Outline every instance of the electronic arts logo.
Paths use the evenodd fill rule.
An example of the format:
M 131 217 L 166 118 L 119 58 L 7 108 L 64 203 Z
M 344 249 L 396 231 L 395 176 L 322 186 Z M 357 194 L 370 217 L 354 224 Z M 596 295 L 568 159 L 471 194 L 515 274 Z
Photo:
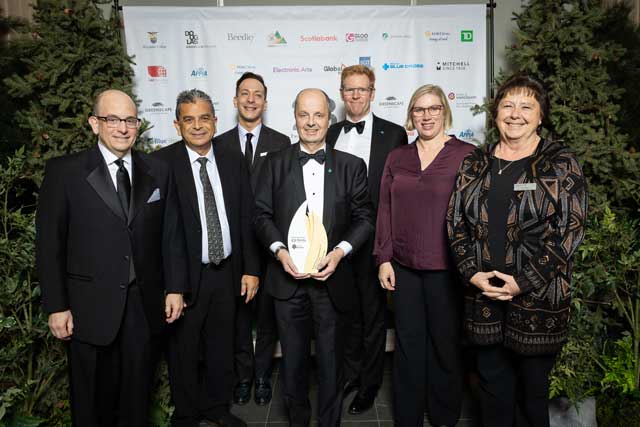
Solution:
M 164 66 L 156 65 L 150 65 L 152 66 L 147 66 L 148 75 L 153 78 L 166 78 L 167 76 L 167 70 Z
M 186 38 L 186 43 L 188 46 L 191 45 L 197 45 L 199 42 L 199 36 L 192 30 L 185 30 L 184 34 Z
M 460 37 L 461 42 L 473 42 L 474 39 L 473 34 L 473 30 L 461 30 Z
M 277 29 L 274 33 L 270 33 L 267 37 L 268 42 L 268 46 L 273 46 L 286 45 L 287 43 L 286 39 L 280 34 L 278 30 Z

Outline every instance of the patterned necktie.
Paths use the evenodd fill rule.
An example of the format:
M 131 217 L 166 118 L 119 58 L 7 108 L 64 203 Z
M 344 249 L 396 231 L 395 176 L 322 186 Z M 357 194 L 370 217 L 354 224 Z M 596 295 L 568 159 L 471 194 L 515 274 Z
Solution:
M 206 221 L 208 237 L 208 249 L 209 261 L 217 265 L 224 259 L 224 250 L 221 227 L 215 198 L 213 190 L 207 171 L 206 164 L 208 159 L 203 156 L 196 160 L 200 163 L 200 173 L 199 173 L 203 188 Z
M 248 133 L 246 135 L 245 149 L 244 154 L 245 160 L 250 170 L 253 162 L 253 147 L 251 142 L 253 135 L 254 134 Z
M 131 185 L 128 171 L 127 170 L 124 165 L 124 159 L 118 159 L 114 161 L 118 168 L 116 175 L 117 188 L 117 192 L 125 217 L 128 218 L 130 199 L 131 189 Z
M 358 134 L 362 134 L 364 130 L 365 125 L 365 121 L 361 121 L 356 123 L 351 122 L 347 120 L 346 122 L 345 120 L 344 127 L 345 133 L 348 133 L 355 127 L 358 133 Z

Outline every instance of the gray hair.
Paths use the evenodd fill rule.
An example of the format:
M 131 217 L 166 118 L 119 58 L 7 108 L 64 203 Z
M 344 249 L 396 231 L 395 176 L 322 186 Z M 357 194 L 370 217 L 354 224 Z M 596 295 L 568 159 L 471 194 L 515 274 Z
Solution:
M 182 91 L 178 96 L 176 102 L 176 108 L 175 110 L 176 120 L 180 119 L 179 115 L 180 113 L 180 105 L 188 103 L 195 103 L 200 100 L 208 103 L 211 109 L 212 114 L 215 116 L 215 111 L 211 97 L 203 91 L 196 89 Z

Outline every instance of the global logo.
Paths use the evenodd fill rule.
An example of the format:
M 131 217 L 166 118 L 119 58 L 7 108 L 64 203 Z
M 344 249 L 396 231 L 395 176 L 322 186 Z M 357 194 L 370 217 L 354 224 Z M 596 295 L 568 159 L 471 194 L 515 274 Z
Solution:
M 147 66 L 147 70 L 149 77 L 156 78 L 166 78 L 167 76 L 167 70 L 164 66 L 158 65 L 150 65 L 152 66 Z
M 469 127 L 468 129 L 461 131 L 458 136 L 459 138 L 470 139 L 474 137 L 474 133 Z
M 346 33 L 345 37 L 345 41 L 348 42 L 367 42 L 368 40 L 368 33 Z
M 473 42 L 474 38 L 473 37 L 473 30 L 461 30 L 460 35 L 460 41 L 463 42 Z
M 203 67 L 199 67 L 191 71 L 190 76 L 192 78 L 206 78 L 208 77 L 208 73 L 207 69 Z
M 384 63 L 381 68 L 385 71 L 393 70 L 412 69 L 420 69 L 424 68 L 424 64 L 420 63 L 407 64 L 397 63 Z
M 359 58 L 359 64 L 364 66 L 371 67 L 371 57 L 369 56 L 362 56 L 360 57 Z
M 158 32 L 147 32 L 150 43 L 155 44 L 157 43 L 158 39 L 157 34 L 158 36 Z
M 197 45 L 199 42 L 199 37 L 195 31 L 191 30 L 186 30 L 184 33 L 186 39 L 186 43 L 188 46 L 191 45 Z
M 328 72 L 334 72 L 341 73 L 344 68 L 346 68 L 346 65 L 344 64 L 339 65 L 341 66 L 331 65 L 327 65 L 323 67 L 323 71 Z
M 276 30 L 275 32 L 271 33 L 267 36 L 268 44 L 268 46 L 277 46 L 286 45 L 287 43 L 285 38 Z

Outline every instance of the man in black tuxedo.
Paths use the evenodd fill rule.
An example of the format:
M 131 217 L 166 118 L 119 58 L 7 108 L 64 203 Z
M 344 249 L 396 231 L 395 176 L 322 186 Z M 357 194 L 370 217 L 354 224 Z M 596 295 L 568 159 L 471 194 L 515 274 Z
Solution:
M 238 380 L 233 393 L 234 403 L 241 405 L 246 404 L 250 398 L 252 381 L 255 376 L 254 400 L 258 406 L 268 405 L 272 397 L 271 377 L 273 354 L 277 339 L 277 330 L 272 299 L 267 292 L 259 292 L 251 303 L 246 295 L 241 295 L 237 301 L 235 347 L 235 371 Z M 244 157 L 250 171 L 252 188 L 255 192 L 259 174 L 269 153 L 277 152 L 291 145 L 290 138 L 264 125 L 262 121 L 267 104 L 267 88 L 261 76 L 247 71 L 236 82 L 236 94 L 233 101 L 238 113 L 238 125 L 214 139 L 214 145 L 233 150 Z M 261 254 L 261 264 L 263 272 L 268 253 L 264 250 Z M 256 328 L 256 342 L 254 351 L 252 333 L 254 317 Z
M 359 389 L 348 409 L 351 414 L 360 414 L 372 407 L 383 378 L 384 358 L 386 335 L 385 319 L 386 303 L 385 293 L 378 284 L 376 263 L 372 254 L 374 238 L 373 233 L 361 250 L 354 257 L 354 262 L 358 295 L 358 304 L 349 323 L 345 349 L 345 396 L 353 390 Z M 341 97 L 344 102 L 346 119 L 331 126 L 327 134 L 327 144 L 339 150 L 347 152 L 362 158 L 368 166 L 368 187 L 374 209 L 374 224 L 378 205 L 380 183 L 387 154 L 392 150 L 407 143 L 407 132 L 400 126 L 375 116 L 371 111 L 371 104 L 375 96 L 375 75 L 371 69 L 362 65 L 354 65 L 343 69 L 341 76 Z
M 229 412 L 233 382 L 233 327 L 236 297 L 242 292 L 249 301 L 255 296 L 258 288 L 259 261 L 251 221 L 254 203 L 248 172 L 243 157 L 234 150 L 226 150 L 211 143 L 216 129 L 215 111 L 210 97 L 198 89 L 181 92 L 177 98 L 175 127 L 183 140 L 157 151 L 156 156 L 166 161 L 173 172 L 179 192 L 178 197 L 186 238 L 189 269 L 190 289 L 186 296 L 187 306 L 182 317 L 172 328 L 168 352 L 170 381 L 175 408 L 172 418 L 172 426 L 197 427 L 202 417 L 208 426 L 246 426 L 244 422 Z M 201 376 L 198 366 L 201 353 L 204 359 L 204 369 Z
M 45 312 L 49 313 L 48 323 L 53 335 L 69 342 L 68 351 L 73 424 L 80 427 L 107 426 L 148 426 L 148 398 L 149 400 L 154 355 L 158 352 L 156 341 L 166 322 L 171 323 L 179 317 L 183 308 L 183 292 L 187 284 L 183 233 L 172 175 L 165 163 L 132 149 L 140 123 L 135 104 L 126 93 L 108 89 L 97 96 L 89 123 L 99 142 L 93 148 L 48 161 L 40 193 L 36 224 L 37 266 Z
M 269 157 L 258 182 L 256 194 L 256 232 L 263 246 L 269 248 L 274 255 L 268 262 L 265 281 L 267 290 L 274 298 L 278 330 L 283 353 L 282 373 L 285 403 L 288 408 L 291 426 L 309 426 L 311 413 L 308 391 L 309 356 L 311 339 L 315 337 L 319 387 L 318 398 L 319 425 L 323 427 L 335 427 L 340 421 L 342 395 L 341 386 L 343 314 L 353 307 L 356 298 L 352 264 L 348 254 L 356 251 L 367 241 L 373 230 L 371 204 L 367 189 L 365 164 L 361 159 L 326 146 L 325 138 L 329 123 L 329 98 L 320 89 L 307 89 L 298 93 L 294 105 L 295 120 L 300 142 Z M 319 261 L 317 273 L 307 274 L 298 270 L 285 245 L 290 224 L 297 210 L 306 200 L 309 210 L 320 217 L 327 233 L 329 253 Z

